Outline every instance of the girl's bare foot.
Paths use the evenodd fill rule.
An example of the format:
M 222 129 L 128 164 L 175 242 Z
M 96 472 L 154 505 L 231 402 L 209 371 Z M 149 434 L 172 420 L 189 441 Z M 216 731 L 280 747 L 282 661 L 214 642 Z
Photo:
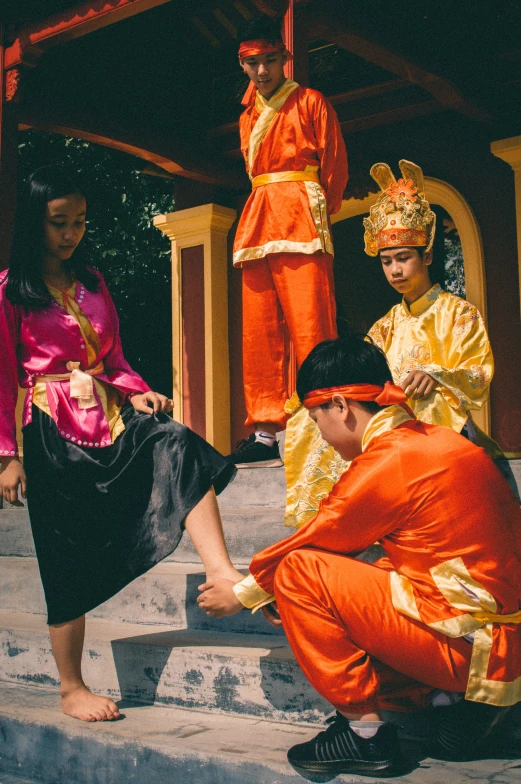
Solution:
M 101 696 L 95 695 L 85 686 L 80 686 L 66 691 L 61 692 L 62 709 L 64 713 L 78 719 L 91 722 L 98 721 L 113 720 L 120 717 L 120 712 L 116 705 L 110 698 Z

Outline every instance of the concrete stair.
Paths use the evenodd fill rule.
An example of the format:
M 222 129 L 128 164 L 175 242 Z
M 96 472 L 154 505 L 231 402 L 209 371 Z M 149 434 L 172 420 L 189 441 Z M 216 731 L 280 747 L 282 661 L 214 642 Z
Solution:
M 43 596 L 26 509 L 0 509 L 0 783 L 97 784 L 186 781 L 207 784 L 283 784 L 303 779 L 286 761 L 286 748 L 312 736 L 332 709 L 309 685 L 295 661 L 284 634 L 267 624 L 261 615 L 245 611 L 222 622 L 205 616 L 197 607 L 196 599 L 203 572 L 190 542 L 184 540 L 173 555 L 89 614 L 84 659 L 86 681 L 96 689 L 120 701 L 127 718 L 120 722 L 91 725 L 71 720 L 59 712 L 57 673 L 49 643 Z M 236 566 L 246 568 L 253 553 L 293 532 L 283 526 L 284 469 L 241 470 L 219 499 L 228 547 Z M 455 765 L 422 759 L 421 747 L 409 741 L 410 772 L 396 780 L 424 784 L 496 781 L 510 784 L 521 779 L 521 715 L 520 711 L 503 739 L 508 749 L 495 752 L 498 759 Z M 428 735 L 424 716 L 390 717 L 400 722 L 404 739 Z M 366 778 L 337 777 L 338 781 L 370 781 Z

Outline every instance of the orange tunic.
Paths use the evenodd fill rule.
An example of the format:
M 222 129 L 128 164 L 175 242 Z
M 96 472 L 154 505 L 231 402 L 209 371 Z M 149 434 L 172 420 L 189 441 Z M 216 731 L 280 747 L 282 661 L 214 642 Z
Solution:
M 512 705 L 521 699 L 521 510 L 508 484 L 484 451 L 450 429 L 407 419 L 386 433 L 384 423 L 397 407 L 391 406 L 374 416 L 364 437 L 365 448 L 339 480 L 317 515 L 293 535 L 256 555 L 250 566 L 251 575 L 266 595 L 274 593 L 275 571 L 284 558 L 292 551 L 310 548 L 353 556 L 379 540 L 387 554 L 392 602 L 397 612 L 453 639 L 473 634 L 474 641 L 467 690 L 467 699 L 499 705 Z M 366 601 L 364 585 L 360 585 L 360 601 Z
M 287 80 L 268 102 L 257 91 L 255 99 L 240 117 L 241 147 L 249 176 L 252 180 L 260 175 L 284 172 L 317 172 L 320 183 L 310 181 L 293 181 L 271 182 L 255 188 L 246 203 L 239 222 L 234 247 L 234 264 L 239 266 L 246 262 L 259 259 L 274 253 L 296 253 L 313 254 L 319 252 L 333 254 L 328 214 L 335 214 L 340 208 L 348 177 L 346 150 L 336 113 L 331 105 L 320 92 L 300 86 L 291 80 Z

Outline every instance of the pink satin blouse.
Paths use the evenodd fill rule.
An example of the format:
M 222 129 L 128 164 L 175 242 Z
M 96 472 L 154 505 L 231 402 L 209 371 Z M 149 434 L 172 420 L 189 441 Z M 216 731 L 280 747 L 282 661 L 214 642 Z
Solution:
M 15 409 L 19 386 L 27 389 L 24 406 L 23 426 L 32 420 L 32 393 L 39 376 L 67 373 L 67 362 L 79 361 L 81 370 L 88 370 L 103 362 L 105 371 L 95 378 L 115 388 L 123 403 L 129 394 L 146 392 L 151 388 L 129 365 L 124 357 L 119 334 L 119 323 L 115 307 L 102 276 L 96 272 L 100 280 L 98 292 L 90 292 L 80 281 L 76 287 L 75 298 L 97 334 L 100 348 L 95 360 L 89 364 L 86 345 L 78 322 L 56 301 L 49 307 L 42 310 L 26 310 L 21 306 L 11 304 L 6 297 L 7 274 L 0 284 L 0 456 L 17 456 Z M 98 406 L 81 410 L 76 399 L 71 398 L 69 380 L 47 382 L 47 397 L 51 414 L 62 437 L 85 446 L 106 447 L 112 443 L 109 425 L 99 394 L 94 390 Z

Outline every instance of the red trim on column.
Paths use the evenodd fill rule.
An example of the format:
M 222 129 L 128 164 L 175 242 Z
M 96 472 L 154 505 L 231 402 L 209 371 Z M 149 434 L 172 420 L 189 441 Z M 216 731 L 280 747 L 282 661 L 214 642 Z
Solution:
M 298 29 L 295 17 L 295 0 L 289 0 L 287 9 L 284 15 L 283 28 L 283 36 L 286 47 L 294 55 L 285 65 L 284 71 L 287 78 L 295 79 L 301 84 L 306 85 L 308 80 L 308 50 L 307 39 L 302 31 Z M 289 338 L 289 334 L 287 332 L 287 363 L 286 367 L 288 390 L 291 395 L 296 389 L 297 367 L 296 356 L 293 344 Z
M 16 199 L 18 140 L 18 106 L 13 100 L 7 102 L 6 89 L 6 73 L 2 66 L 4 50 L 3 44 L 4 36 L 3 26 L 0 22 L 0 217 L 0 270 L 5 269 L 9 263 L 9 254 L 16 208 Z
M 204 245 L 199 245 L 182 249 L 181 254 L 182 325 L 182 358 L 183 422 L 202 437 L 206 439 L 205 364 L 205 319 L 204 296 Z

